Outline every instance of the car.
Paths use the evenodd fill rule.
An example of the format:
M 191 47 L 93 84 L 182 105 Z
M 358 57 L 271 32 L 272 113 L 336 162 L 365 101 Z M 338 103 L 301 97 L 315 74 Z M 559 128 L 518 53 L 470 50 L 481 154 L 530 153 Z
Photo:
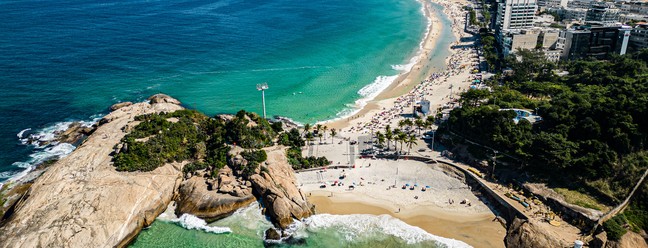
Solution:
M 417 151 L 419 152 L 424 152 L 427 150 L 424 148 L 422 148 Z

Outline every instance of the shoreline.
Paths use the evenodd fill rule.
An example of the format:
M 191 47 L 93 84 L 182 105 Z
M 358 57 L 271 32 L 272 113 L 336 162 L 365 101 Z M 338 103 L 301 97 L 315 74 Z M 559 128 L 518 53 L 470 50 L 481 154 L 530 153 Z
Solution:
M 317 214 L 323 214 L 346 215 L 355 214 L 388 215 L 398 219 L 412 226 L 418 227 L 433 235 L 445 238 L 457 240 L 468 244 L 474 247 L 504 247 L 503 237 L 506 235 L 506 230 L 502 228 L 498 222 L 493 222 L 494 215 L 485 213 L 480 213 L 470 214 L 445 212 L 441 209 L 429 206 L 416 206 L 400 210 L 387 208 L 378 201 L 371 201 L 370 197 L 358 194 L 347 193 L 339 193 L 330 198 L 325 191 L 315 191 L 308 197 L 309 201 L 315 205 Z
M 359 159 L 354 169 L 331 169 L 296 173 L 300 187 L 311 203 L 315 205 L 316 213 L 341 214 L 341 215 L 356 214 L 389 215 L 410 225 L 418 227 L 433 235 L 458 240 L 475 247 L 503 247 L 506 230 L 499 222 L 493 221 L 496 216 L 485 202 L 466 185 L 463 177 L 439 166 L 412 160 L 383 160 Z M 323 147 L 319 150 L 327 156 L 341 153 L 332 145 Z M 402 189 L 401 185 L 419 185 L 411 189 Z M 341 156 L 331 156 L 335 159 L 341 160 Z M 341 186 L 336 186 L 337 182 L 345 183 Z M 324 189 L 321 185 L 327 185 Z M 425 187 L 425 191 L 420 190 Z
M 348 126 L 343 124 L 354 116 L 363 115 L 376 108 L 379 102 L 391 99 L 405 94 L 419 83 L 410 84 L 413 78 L 417 78 L 423 76 L 420 74 L 428 74 L 420 70 L 414 75 L 415 69 L 430 60 L 430 56 L 439 41 L 441 30 L 447 28 L 440 24 L 440 17 L 433 8 L 432 2 L 442 5 L 438 0 L 415 0 L 421 4 L 421 11 L 426 19 L 427 23 L 423 37 L 419 43 L 418 47 L 411 57 L 402 65 L 407 65 L 412 64 L 408 70 L 395 75 L 387 76 L 388 77 L 397 77 L 386 87 L 373 96 L 363 96 L 352 103 L 357 106 L 349 112 L 343 115 L 337 116 L 332 119 L 317 122 L 314 124 L 320 124 L 335 128 L 342 128 Z M 457 35 L 453 31 L 454 40 L 457 41 Z M 436 71 L 441 71 L 445 68 L 437 68 Z M 447 49 L 452 55 L 452 50 L 448 47 Z M 364 87 L 371 85 L 372 84 L 368 84 Z M 410 62 L 415 59 L 417 61 Z M 344 111 L 343 109 L 338 115 Z
M 388 86 L 373 97 L 368 99 L 360 98 L 354 103 L 365 102 L 362 106 L 345 115 L 315 123 L 325 125 L 331 128 L 341 129 L 346 128 L 352 125 L 354 120 L 375 112 L 381 108 L 388 108 L 396 99 L 405 95 L 417 86 L 421 84 L 420 80 L 435 73 L 440 73 L 447 69 L 448 59 L 457 52 L 450 47 L 445 48 L 449 54 L 443 61 L 443 67 L 439 68 L 435 67 L 421 70 L 429 63 L 441 61 L 431 61 L 431 57 L 436 49 L 442 32 L 445 28 L 450 28 L 453 36 L 453 44 L 459 41 L 462 36 L 461 33 L 452 26 L 448 27 L 441 24 L 441 16 L 434 9 L 432 3 L 438 4 L 444 7 L 442 14 L 455 23 L 457 22 L 448 12 L 448 6 L 456 6 L 465 4 L 463 0 L 455 0 L 448 2 L 444 2 L 437 0 L 416 0 L 423 5 L 421 9 L 428 22 L 424 36 L 420 43 L 416 53 L 411 59 L 418 57 L 408 71 L 398 74 L 396 79 L 392 82 Z

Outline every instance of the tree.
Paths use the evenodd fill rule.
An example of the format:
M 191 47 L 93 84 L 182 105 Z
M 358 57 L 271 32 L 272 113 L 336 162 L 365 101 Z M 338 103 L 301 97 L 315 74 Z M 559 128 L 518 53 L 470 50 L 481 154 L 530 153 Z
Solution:
M 325 126 L 322 128 L 323 131 L 324 136 L 327 132 L 328 130 L 328 128 L 329 127 Z
M 407 127 L 408 132 L 409 134 L 409 130 L 410 132 L 413 124 L 412 120 L 408 119 L 406 119 L 405 118 L 404 123 Z
M 425 126 L 425 122 L 421 119 L 416 119 L 415 122 L 415 126 L 417 127 L 419 135 L 420 135 L 421 129 Z
M 306 135 L 306 140 L 307 140 L 309 145 L 311 145 L 314 138 L 314 136 L 312 132 L 308 132 Z
M 312 126 L 308 123 L 307 122 L 304 126 L 304 133 L 308 133 L 310 131 L 311 127 Z
M 401 146 L 400 150 L 401 154 L 403 149 L 403 144 L 407 139 L 407 134 L 403 132 L 399 132 L 397 136 L 398 140 L 398 142 L 399 142 Z
M 383 134 L 379 131 L 376 132 L 376 137 L 378 145 L 382 148 L 384 143 L 385 143 L 385 135 Z
M 387 150 L 390 150 L 390 143 L 394 136 L 393 137 L 393 133 L 389 124 L 385 126 L 385 137 L 387 140 Z
M 410 154 L 410 149 L 411 151 L 412 146 L 417 144 L 417 140 L 415 136 L 413 135 L 409 135 L 406 139 L 406 143 L 408 147 L 408 154 Z
M 332 143 L 334 143 L 334 138 L 337 133 L 337 131 L 334 127 L 333 129 L 332 127 L 331 132 Z
M 402 129 L 407 125 L 406 120 L 407 119 L 402 119 L 400 120 L 399 120 L 397 124 L 400 130 L 401 129 Z

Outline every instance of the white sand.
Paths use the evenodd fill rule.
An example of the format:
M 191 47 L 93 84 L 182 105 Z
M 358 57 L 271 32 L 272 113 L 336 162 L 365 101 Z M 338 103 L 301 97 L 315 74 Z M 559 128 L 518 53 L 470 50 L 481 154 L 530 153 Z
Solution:
M 432 206 L 436 208 L 441 208 L 445 211 L 467 213 L 490 213 L 488 207 L 476 197 L 464 183 L 458 179 L 448 176 L 439 168 L 435 165 L 431 165 L 416 161 L 408 160 L 363 160 L 356 160 L 358 166 L 354 169 L 331 169 L 319 171 L 302 172 L 297 174 L 301 189 L 307 192 L 326 192 L 335 194 L 347 194 L 357 196 L 361 195 L 365 202 L 376 203 L 387 203 L 387 205 L 381 204 L 384 208 L 402 211 L 417 206 Z M 419 185 L 413 190 L 401 188 L 406 184 Z M 331 186 L 335 181 L 342 182 L 344 186 Z M 466 198 L 472 206 L 459 203 Z M 346 179 L 339 179 L 341 174 L 346 174 Z M 431 186 L 424 192 L 420 190 L 426 186 Z M 355 185 L 355 189 L 350 190 L 349 185 Z M 319 188 L 323 184 L 327 184 L 327 188 Z M 454 204 L 449 204 L 449 200 L 454 200 Z M 396 184 L 396 188 L 389 187 Z
M 431 7 L 428 1 L 424 1 L 426 12 L 432 22 L 431 29 L 423 44 L 422 54 L 418 63 L 412 67 L 411 71 L 400 76 L 393 85 L 375 99 L 371 101 L 360 111 L 356 115 L 323 124 L 343 131 L 339 134 L 343 137 L 354 137 L 383 129 L 389 123 L 395 129 L 397 121 L 403 119 L 402 114 L 412 114 L 412 103 L 419 100 L 425 99 L 430 101 L 433 115 L 437 108 L 445 106 L 452 107 L 459 94 L 470 87 L 474 74 L 470 74 L 477 62 L 476 50 L 472 48 L 460 48 L 451 50 L 451 55 L 446 59 L 447 69 L 439 73 L 433 73 L 436 69 L 425 66 L 431 51 L 438 48 L 434 46 L 440 33 L 439 29 L 448 27 L 442 27 L 438 18 L 429 10 Z M 444 6 L 444 13 L 453 20 L 452 30 L 458 40 L 468 37 L 467 41 L 461 42 L 457 41 L 452 45 L 473 46 L 472 35 L 463 32 L 465 14 L 460 5 L 463 1 L 447 1 L 433 0 Z M 415 82 L 415 78 L 421 78 L 423 74 L 427 79 L 420 82 Z

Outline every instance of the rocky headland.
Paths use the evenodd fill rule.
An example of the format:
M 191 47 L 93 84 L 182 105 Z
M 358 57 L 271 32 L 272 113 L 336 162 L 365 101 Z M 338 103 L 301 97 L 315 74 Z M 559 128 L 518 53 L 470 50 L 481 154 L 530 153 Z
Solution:
M 14 192 L 13 200 L 0 225 L 0 247 L 104 247 L 125 246 L 135 238 L 142 228 L 151 224 L 159 214 L 163 212 L 172 200 L 177 202 L 176 214 L 192 214 L 209 221 L 220 219 L 255 201 L 261 201 L 266 208 L 265 212 L 280 231 L 295 220 L 313 215 L 313 207 L 299 189 L 291 165 L 287 162 L 284 146 L 270 146 L 262 149 L 268 153 L 267 160 L 260 163 L 251 171 L 247 170 L 249 161 L 242 154 L 245 150 L 232 144 L 227 165 L 215 171 L 197 170 L 188 173 L 185 169 L 191 161 L 167 162 L 149 171 L 124 171 L 114 166 L 116 154 L 127 152 L 129 148 L 123 138 L 134 130 L 141 121 L 136 117 L 156 113 L 171 113 L 183 109 L 179 101 L 166 95 L 158 94 L 141 103 L 119 103 L 111 107 L 112 112 L 101 119 L 95 128 L 89 129 L 73 127 L 73 131 L 62 133 L 60 142 L 72 141 L 69 137 L 89 136 L 71 154 L 42 169 L 42 174 L 29 181 L 13 183 L 12 188 L 21 189 L 18 193 Z M 178 118 L 168 118 L 168 122 L 176 122 Z M 203 160 L 197 156 L 188 160 Z M 136 141 L 146 142 L 147 138 Z M 249 126 L 257 125 L 250 121 Z

